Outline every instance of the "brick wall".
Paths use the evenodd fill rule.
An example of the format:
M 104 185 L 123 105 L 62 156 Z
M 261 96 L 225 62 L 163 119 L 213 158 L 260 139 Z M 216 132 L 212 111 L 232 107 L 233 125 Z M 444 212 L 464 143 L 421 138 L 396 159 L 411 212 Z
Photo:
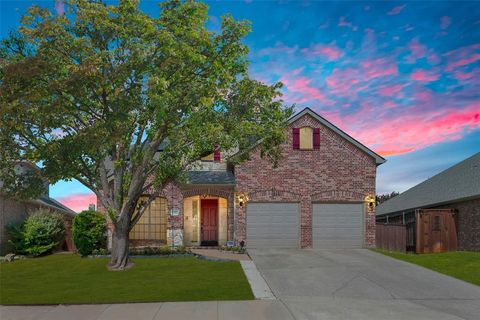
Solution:
M 437 208 L 455 209 L 457 212 L 456 222 L 457 230 L 458 248 L 459 250 L 474 251 L 480 251 L 480 199 L 470 200 L 446 205 L 438 206 Z
M 343 202 L 348 201 L 356 202 L 363 201 L 366 195 L 375 193 L 376 164 L 374 159 L 307 114 L 293 123 L 287 131 L 287 142 L 282 147 L 282 159 L 276 169 L 267 160 L 261 159 L 258 147 L 252 150 L 250 160 L 236 166 L 235 171 L 237 185 L 235 191 L 247 193 L 251 201 L 292 201 L 299 202 L 301 207 L 301 248 L 312 247 L 312 202 L 319 201 Z M 301 128 L 305 126 L 320 128 L 320 150 L 293 150 L 292 146 L 291 127 Z M 371 247 L 375 246 L 375 213 L 365 211 L 365 247 Z M 237 207 L 235 215 L 236 241 L 246 240 L 246 228 L 245 223 L 246 209 Z

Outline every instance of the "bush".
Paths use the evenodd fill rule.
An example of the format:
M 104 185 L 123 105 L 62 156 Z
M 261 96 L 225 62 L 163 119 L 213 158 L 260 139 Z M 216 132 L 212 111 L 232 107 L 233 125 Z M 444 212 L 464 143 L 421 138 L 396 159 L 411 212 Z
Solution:
M 73 240 L 78 251 L 82 256 L 86 256 L 92 254 L 94 250 L 104 249 L 106 242 L 106 221 L 104 216 L 99 212 L 87 210 L 75 216 L 73 223 Z
M 8 224 L 6 227 L 6 232 L 10 239 L 8 240 L 9 248 L 12 252 L 18 255 L 19 254 L 25 254 L 25 248 L 26 250 L 23 234 L 25 221 L 20 221 L 22 222 L 17 222 Z
M 61 246 L 65 239 L 65 227 L 63 217 L 61 214 L 45 209 L 38 209 L 38 210 L 29 215 L 23 223 L 8 227 L 11 238 L 10 243 L 16 253 L 37 256 L 49 253 Z

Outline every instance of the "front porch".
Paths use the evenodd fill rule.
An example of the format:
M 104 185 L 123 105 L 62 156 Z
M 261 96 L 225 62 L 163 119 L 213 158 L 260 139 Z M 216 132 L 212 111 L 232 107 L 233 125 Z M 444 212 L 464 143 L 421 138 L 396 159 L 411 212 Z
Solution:
M 212 246 L 223 246 L 234 239 L 234 184 L 201 184 L 190 183 L 183 185 L 171 184 L 166 187 L 161 194 L 149 207 L 131 231 L 129 236 L 131 247 L 159 247 L 168 245 L 174 247 L 185 246 L 189 247 Z M 109 248 L 111 248 L 112 225 L 109 224 Z

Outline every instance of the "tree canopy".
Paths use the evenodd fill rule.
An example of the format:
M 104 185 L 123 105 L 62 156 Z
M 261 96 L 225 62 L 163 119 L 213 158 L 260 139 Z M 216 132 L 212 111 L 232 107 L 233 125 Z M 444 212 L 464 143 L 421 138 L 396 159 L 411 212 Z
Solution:
M 261 153 L 274 163 L 280 158 L 279 145 L 284 141 L 284 127 L 293 109 L 283 106 L 280 96 L 281 83 L 268 85 L 250 78 L 248 72 L 248 47 L 242 42 L 251 29 L 248 21 L 237 21 L 230 15 L 222 17 L 221 31 L 216 32 L 206 29 L 208 5 L 194 1 L 168 1 L 160 4 L 158 18 L 140 11 L 138 1 L 124 0 L 115 5 L 85 0 L 66 0 L 66 14 L 59 15 L 38 6 L 30 7 L 18 30 L 2 41 L 0 48 L 0 179 L 5 183 L 3 192 L 19 196 L 36 196 L 30 185 L 40 178 L 53 182 L 63 179 L 76 179 L 95 193 L 103 206 L 109 210 L 117 234 L 128 235 L 135 210 L 140 213 L 167 183 L 178 179 L 201 157 L 211 152 L 214 145 L 224 150 L 236 149 L 246 150 L 256 141 L 262 140 Z M 23 160 L 39 164 L 38 177 L 20 178 L 12 170 L 17 162 Z M 128 256 L 128 247 L 120 260 L 112 256 L 112 263 L 119 268 L 125 267 Z M 152 188 L 156 190 L 146 202 L 138 203 L 139 197 Z M 230 161 L 243 161 L 241 156 Z

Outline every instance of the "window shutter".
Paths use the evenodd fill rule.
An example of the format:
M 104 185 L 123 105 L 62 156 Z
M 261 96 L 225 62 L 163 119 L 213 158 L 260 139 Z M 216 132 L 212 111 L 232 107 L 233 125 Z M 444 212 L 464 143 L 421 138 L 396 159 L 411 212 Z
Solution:
M 221 155 L 219 149 L 218 151 L 218 146 L 214 146 L 214 162 L 220 162 L 221 158 Z
M 313 149 L 320 149 L 320 128 L 314 128 L 313 131 Z
M 299 149 L 300 145 L 300 132 L 299 128 L 292 128 L 292 135 L 293 149 Z

